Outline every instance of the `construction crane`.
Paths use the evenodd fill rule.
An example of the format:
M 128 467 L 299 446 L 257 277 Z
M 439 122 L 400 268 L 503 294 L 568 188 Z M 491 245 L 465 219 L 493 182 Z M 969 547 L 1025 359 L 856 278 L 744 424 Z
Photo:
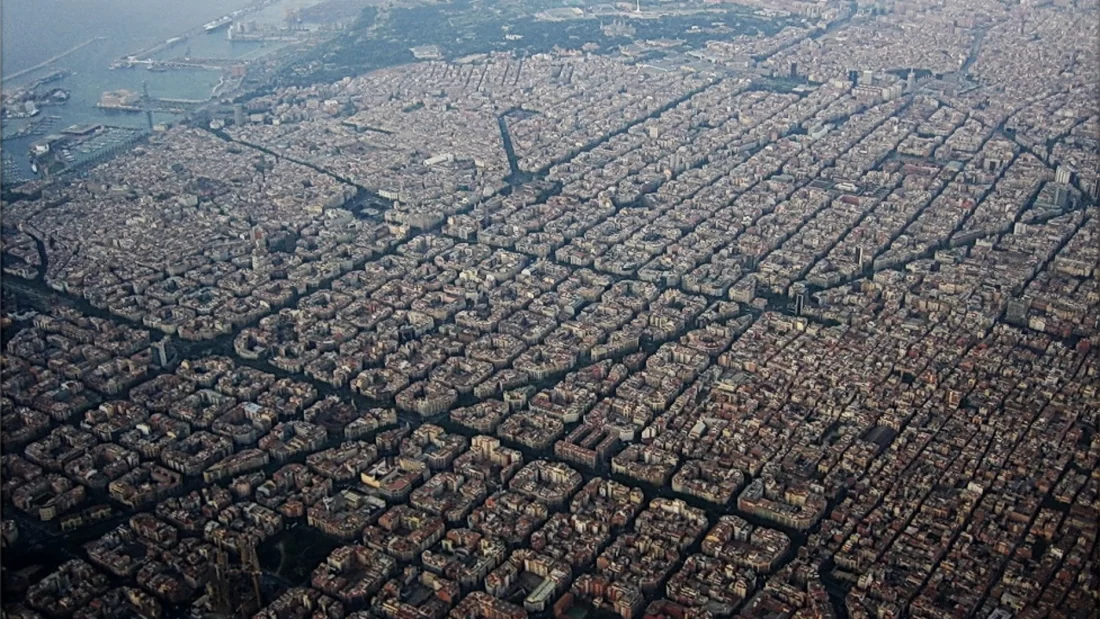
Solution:
M 219 618 L 227 618 L 232 617 L 232 608 L 230 598 L 230 569 L 227 552 L 223 549 L 219 542 L 216 552 L 215 577 L 213 581 L 207 583 L 207 593 L 214 615 Z
M 262 607 L 262 601 L 260 583 L 260 579 L 262 572 L 259 563 L 258 554 L 256 550 L 256 540 L 249 535 L 248 541 L 245 548 L 241 549 L 242 559 L 242 566 L 247 566 L 250 574 L 253 587 L 253 593 L 258 607 Z
M 230 619 L 236 615 L 247 619 L 252 613 L 248 607 L 247 600 L 241 600 L 234 609 L 231 586 L 235 576 L 238 579 L 246 574 L 250 577 L 256 609 L 262 608 L 261 579 L 262 572 L 259 562 L 255 539 L 249 536 L 236 547 L 242 561 L 236 565 L 230 565 L 229 554 L 221 540 L 217 541 L 214 581 L 207 584 L 207 591 L 213 615 L 219 619 Z
M 292 31 L 298 29 L 301 22 L 300 13 L 298 9 L 287 7 L 285 14 L 285 20 L 287 29 Z

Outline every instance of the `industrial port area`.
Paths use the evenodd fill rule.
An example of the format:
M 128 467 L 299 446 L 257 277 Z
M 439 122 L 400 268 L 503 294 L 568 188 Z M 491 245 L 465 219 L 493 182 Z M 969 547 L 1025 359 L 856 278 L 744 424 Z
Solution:
M 145 131 L 161 130 L 206 106 L 215 106 L 236 96 L 252 63 L 264 60 L 287 48 L 321 41 L 343 26 L 330 20 L 323 9 L 314 7 L 313 19 L 325 25 L 320 28 L 303 18 L 301 8 L 283 8 L 284 0 L 261 0 L 255 4 L 239 9 L 138 51 L 120 56 L 109 65 L 111 70 L 138 70 L 156 73 L 207 71 L 220 76 L 217 85 L 203 97 L 172 97 L 152 95 L 144 79 L 139 90 L 123 88 L 101 92 L 93 108 L 113 116 L 124 114 L 145 116 Z M 66 176 L 82 172 L 90 165 L 117 154 L 120 145 L 132 144 L 130 137 L 136 127 L 115 125 L 110 117 L 105 119 L 95 139 L 75 140 L 72 130 L 59 131 L 63 117 L 50 113 L 51 107 L 68 104 L 70 91 L 55 84 L 75 74 L 72 70 L 61 68 L 18 88 L 5 88 L 1 110 L 4 123 L 3 142 L 33 139 L 26 153 L 5 151 L 3 185 L 11 188 L 30 179 L 16 162 L 15 157 L 29 157 L 31 174 L 41 177 L 60 174 Z M 3 76 L 6 82 L 37 70 L 63 63 L 64 59 L 102 41 L 106 37 L 94 37 L 26 70 Z M 232 42 L 252 45 L 243 52 L 232 45 L 224 48 L 225 57 L 193 55 L 191 43 L 208 43 L 217 36 Z M 174 117 L 176 121 L 154 121 L 154 115 Z M 273 18 L 281 7 L 284 12 L 280 19 Z
M 193 38 L 224 34 L 229 42 L 277 43 L 281 46 L 305 41 L 317 31 L 306 27 L 301 22 L 299 11 L 286 7 L 282 23 L 258 22 L 250 18 L 252 14 L 280 5 L 284 0 L 261 0 L 246 8 L 237 10 L 142 50 L 119 58 L 111 65 L 111 69 L 142 69 L 150 71 L 189 70 L 231 71 L 234 77 L 242 77 L 248 62 L 243 58 L 192 57 L 189 45 Z
M 144 84 L 111 87 L 96 102 L 136 125 L 56 121 L 30 142 L 39 176 L 4 188 L 0 201 L 0 501 L 0 612 L 9 619 L 1095 619 L 1100 590 L 1100 205 L 1100 3 L 1096 0 L 679 0 L 560 6 L 539 0 L 369 3 L 339 0 L 288 11 L 265 27 L 259 13 L 284 10 L 267 0 L 118 59 L 116 74 L 219 70 L 226 86 L 208 100 L 162 97 Z M 61 78 L 18 91 L 24 113 Z M 201 43 L 253 50 L 233 58 L 194 53 Z M 305 29 L 320 10 L 341 27 Z

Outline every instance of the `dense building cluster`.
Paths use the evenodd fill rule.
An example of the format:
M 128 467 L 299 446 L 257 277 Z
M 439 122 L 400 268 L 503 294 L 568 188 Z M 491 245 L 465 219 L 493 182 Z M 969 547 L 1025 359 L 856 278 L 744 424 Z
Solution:
M 174 128 L 72 182 L 44 187 L 40 196 L 4 204 L 4 271 L 62 302 L 6 330 L 0 375 L 5 549 L 41 548 L 77 531 L 85 540 L 31 580 L 5 572 L 5 612 L 17 618 L 206 616 L 231 610 L 263 618 L 515 618 L 542 616 L 813 618 L 1077 617 L 1096 607 L 1100 503 L 1100 218 L 1094 85 L 1100 81 L 1095 3 L 896 2 L 741 1 L 752 9 L 806 15 L 806 27 L 715 41 L 676 62 L 567 52 L 413 63 L 327 84 L 275 90 L 248 103 L 253 121 L 222 132 Z M 285 555 L 302 538 L 321 553 Z

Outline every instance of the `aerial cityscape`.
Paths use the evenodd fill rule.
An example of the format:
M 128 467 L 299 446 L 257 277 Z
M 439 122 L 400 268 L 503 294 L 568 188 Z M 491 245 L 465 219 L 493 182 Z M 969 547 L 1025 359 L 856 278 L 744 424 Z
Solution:
M 89 20 L 119 21 L 118 30 L 83 28 L 3 65 L 2 292 L 0 370 L 0 613 L 4 619 L 721 619 L 1097 619 L 1100 609 L 1100 0 L 277 0 L 180 3 L 152 0 L 139 25 L 113 4 L 87 8 Z

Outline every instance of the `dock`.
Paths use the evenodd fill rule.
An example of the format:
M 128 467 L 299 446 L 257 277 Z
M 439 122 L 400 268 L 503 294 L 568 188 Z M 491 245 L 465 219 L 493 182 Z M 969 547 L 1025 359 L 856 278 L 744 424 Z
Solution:
M 205 100 L 191 99 L 157 98 L 150 97 L 139 103 L 131 105 L 123 104 L 111 104 L 97 103 L 95 107 L 102 110 L 132 113 L 151 112 L 159 113 L 186 114 L 209 101 Z
M 127 59 L 118 61 L 111 67 L 115 69 L 132 68 L 143 68 L 153 71 L 178 70 L 201 70 L 222 71 L 237 66 L 247 64 L 247 61 L 236 59 L 214 58 L 180 58 L 169 60 L 155 60 L 147 58 L 145 59 Z
M 5 141 L 27 137 L 45 135 L 61 118 L 55 115 L 47 115 L 32 120 L 22 127 L 18 129 L 9 130 L 5 129 L 0 137 L 0 141 Z
M 251 12 L 257 11 L 273 4 L 279 0 L 261 0 L 250 6 L 240 9 L 206 24 L 197 26 L 153 46 L 119 58 L 111 65 L 111 69 L 120 68 L 128 68 L 157 61 L 152 60 L 152 56 L 197 36 L 210 34 L 216 30 L 229 25 L 235 20 Z M 214 64 L 199 67 L 183 66 L 165 66 L 166 69 L 178 68 L 182 69 L 195 68 L 215 70 Z M 213 28 L 207 28 L 215 24 L 219 24 Z M 222 66 L 216 68 L 219 70 L 226 67 Z M 179 61 L 168 61 L 174 63 Z

